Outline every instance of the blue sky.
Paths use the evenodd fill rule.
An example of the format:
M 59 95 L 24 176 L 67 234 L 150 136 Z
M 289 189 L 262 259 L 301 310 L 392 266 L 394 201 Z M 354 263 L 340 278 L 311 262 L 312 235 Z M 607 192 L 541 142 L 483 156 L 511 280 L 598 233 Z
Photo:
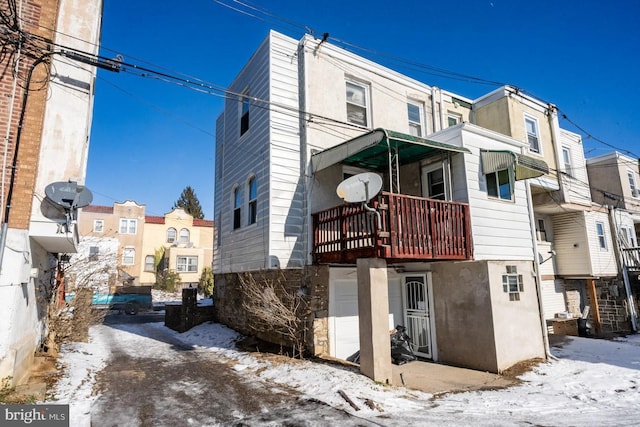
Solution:
M 494 90 L 496 86 L 443 77 L 390 61 L 391 56 L 492 81 L 516 85 L 535 96 L 556 104 L 567 117 L 586 131 L 587 135 L 563 119 L 560 127 L 582 134 L 587 158 L 618 149 L 640 156 L 640 125 L 636 104 L 640 95 L 640 30 L 637 18 L 640 14 L 640 1 L 547 0 L 529 1 L 504 0 L 412 1 L 336 1 L 308 2 L 285 0 L 192 0 L 178 3 L 154 0 L 104 0 L 101 55 L 112 57 L 122 53 L 124 61 L 175 75 L 189 75 L 226 88 L 272 28 L 299 40 L 307 27 L 319 36 L 328 31 L 330 40 L 341 40 L 386 56 L 355 52 L 412 77 L 472 99 Z M 146 205 L 148 215 L 162 215 L 169 211 L 185 186 L 193 186 L 207 218 L 213 218 L 215 122 L 223 107 L 223 98 L 129 72 L 115 73 L 99 70 L 97 83 L 86 185 L 94 192 L 94 204 L 106 205 L 131 199 Z M 263 18 L 259 19 L 218 4 L 223 3 Z M 266 10 L 271 17 L 249 9 L 241 3 Z

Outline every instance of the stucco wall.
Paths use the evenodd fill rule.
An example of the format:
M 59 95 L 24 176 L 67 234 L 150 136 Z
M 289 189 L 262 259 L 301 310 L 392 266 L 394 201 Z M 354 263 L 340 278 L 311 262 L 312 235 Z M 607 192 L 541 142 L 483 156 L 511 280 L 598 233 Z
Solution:
M 537 292 L 533 269 L 533 263 L 524 261 L 492 261 L 487 264 L 489 275 L 490 288 L 492 296 L 492 309 L 495 329 L 494 334 L 496 344 L 497 364 L 497 370 L 500 372 L 523 360 L 538 358 L 545 358 L 544 344 Z M 519 294 L 519 300 L 515 301 L 510 300 L 509 294 L 503 290 L 502 276 L 506 274 L 507 265 L 516 267 L 523 280 L 523 290 Z
M 471 261 L 473 262 L 437 263 L 432 264 L 432 274 L 436 322 L 436 333 L 439 359 L 444 363 L 493 372 L 501 372 L 520 361 L 533 358 L 544 358 L 544 347 L 535 286 L 531 273 L 531 263 L 523 261 Z M 509 294 L 503 291 L 502 278 L 507 264 L 516 266 L 524 281 L 524 292 L 520 292 L 520 301 L 509 301 Z
M 432 267 L 433 293 L 438 356 L 441 362 L 453 365 L 494 372 L 497 370 L 497 356 L 495 352 L 495 345 L 493 325 L 494 320 L 491 308 L 491 293 L 486 260 L 478 262 L 452 262 L 434 263 Z

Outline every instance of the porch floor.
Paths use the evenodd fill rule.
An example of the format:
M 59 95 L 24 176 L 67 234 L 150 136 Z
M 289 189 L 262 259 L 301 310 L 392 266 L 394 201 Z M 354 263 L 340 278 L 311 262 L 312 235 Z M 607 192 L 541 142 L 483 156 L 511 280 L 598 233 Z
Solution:
M 509 377 L 486 372 L 456 367 L 425 361 L 415 361 L 400 365 L 392 364 L 392 386 L 403 386 L 401 375 L 404 379 L 404 386 L 409 389 L 419 390 L 431 394 L 439 394 L 451 392 L 460 392 L 477 390 L 496 389 L 508 387 L 517 383 L 517 381 Z

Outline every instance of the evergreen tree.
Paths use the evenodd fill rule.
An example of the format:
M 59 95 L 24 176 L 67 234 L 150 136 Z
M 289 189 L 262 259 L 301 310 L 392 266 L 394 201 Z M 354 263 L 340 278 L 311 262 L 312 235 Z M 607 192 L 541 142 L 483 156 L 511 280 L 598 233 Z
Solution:
M 192 216 L 197 219 L 203 219 L 204 217 L 200 203 L 192 187 L 188 186 L 182 191 L 179 199 L 175 202 L 173 208 L 183 208 L 186 212 Z

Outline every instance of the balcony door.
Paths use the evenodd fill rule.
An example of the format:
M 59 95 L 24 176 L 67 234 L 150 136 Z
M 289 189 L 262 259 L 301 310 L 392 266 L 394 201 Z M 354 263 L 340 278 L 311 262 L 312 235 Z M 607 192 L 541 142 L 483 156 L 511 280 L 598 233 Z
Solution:
M 448 162 L 444 161 L 443 162 L 435 163 L 423 166 L 421 171 L 422 187 L 422 195 L 427 198 L 443 200 L 451 200 L 450 189 Z
M 433 359 L 432 338 L 432 323 L 431 319 L 432 305 L 431 288 L 428 283 L 426 274 L 412 274 L 404 276 L 403 281 L 403 294 L 405 313 L 405 323 L 408 335 L 412 338 L 412 349 L 417 356 Z

